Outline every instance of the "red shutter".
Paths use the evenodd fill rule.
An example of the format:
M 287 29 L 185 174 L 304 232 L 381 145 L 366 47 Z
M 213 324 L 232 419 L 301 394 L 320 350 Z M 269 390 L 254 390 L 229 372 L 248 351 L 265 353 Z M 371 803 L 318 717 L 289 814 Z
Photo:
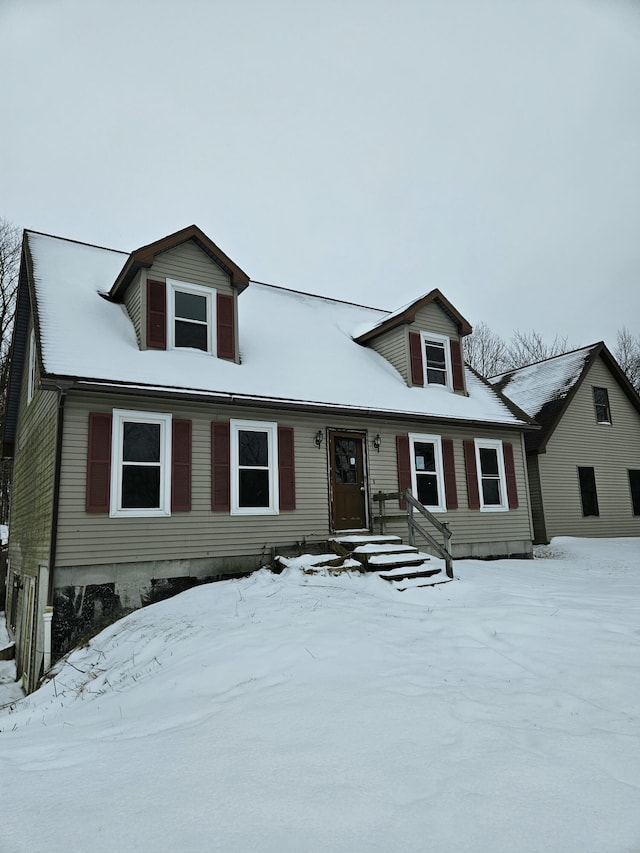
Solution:
M 212 423 L 211 427 L 212 435 L 212 511 L 230 511 L 230 425 L 226 423 Z
M 109 512 L 110 504 L 111 435 L 112 425 L 112 415 L 105 413 L 89 413 L 86 500 L 85 508 L 88 513 L 104 513 Z
M 449 439 L 442 439 L 442 446 L 444 473 L 445 497 L 447 510 L 458 509 L 457 489 L 455 469 L 455 462 L 453 440 Z
M 507 493 L 509 509 L 517 509 L 519 505 L 515 472 L 513 445 L 505 442 L 503 445 L 503 452 L 507 485 Z
M 451 340 L 450 344 L 452 371 L 453 385 L 454 390 L 459 391 L 464 391 L 464 374 L 462 354 L 460 342 L 456 340 Z
M 229 359 L 233 360 L 235 357 L 235 335 L 234 300 L 233 296 L 218 293 L 216 303 L 217 333 L 217 354 L 219 358 Z
M 294 447 L 294 428 L 278 426 L 278 447 L 279 509 L 284 511 L 295 510 L 295 470 Z
M 467 485 L 468 499 L 468 505 L 470 509 L 480 509 L 480 504 L 475 449 L 475 445 L 474 441 L 463 441 Z
M 424 386 L 424 375 L 421 336 L 419 332 L 410 331 L 409 336 L 411 371 L 411 380 L 413 385 L 418 386 Z
M 407 489 L 411 489 L 412 484 L 411 477 L 411 467 L 410 458 L 409 439 L 407 435 L 396 435 L 397 458 L 398 480 L 398 490 L 403 491 Z M 406 509 L 406 500 L 400 500 L 400 509 Z
M 147 348 L 166 349 L 166 287 L 165 283 L 160 281 L 147 280 Z
M 191 510 L 191 471 L 192 449 L 192 424 L 190 420 L 182 420 L 174 419 L 172 427 L 172 455 L 171 510 L 175 512 Z

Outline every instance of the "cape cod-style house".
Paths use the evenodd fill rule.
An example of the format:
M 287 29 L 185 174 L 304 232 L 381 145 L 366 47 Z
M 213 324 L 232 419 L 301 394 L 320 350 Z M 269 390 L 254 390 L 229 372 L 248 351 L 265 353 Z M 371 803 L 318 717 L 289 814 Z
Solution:
M 462 364 L 461 339 L 472 328 L 440 291 L 434 289 L 398 311 L 390 312 L 255 282 L 199 229 L 194 225 L 129 254 L 30 231 L 24 233 L 3 454 L 14 458 L 7 601 L 8 623 L 15 633 L 18 673 L 32 690 L 44 668 L 88 630 L 152 600 L 206 579 L 228 577 L 269 563 L 275 549 L 299 543 L 311 546 L 345 531 L 375 531 L 376 494 L 411 489 L 417 500 L 449 525 L 453 556 L 531 555 L 533 532 L 528 496 L 525 438 L 536 422 Z M 406 517 L 388 520 L 387 533 L 407 534 Z

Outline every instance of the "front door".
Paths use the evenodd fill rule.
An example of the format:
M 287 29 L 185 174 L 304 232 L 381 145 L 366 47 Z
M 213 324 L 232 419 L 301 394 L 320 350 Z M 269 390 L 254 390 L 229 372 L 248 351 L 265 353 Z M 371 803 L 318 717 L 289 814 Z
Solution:
M 366 436 L 362 433 L 331 431 L 329 435 L 330 471 L 332 492 L 331 496 L 332 524 L 334 530 L 359 530 L 367 528 L 367 503 L 364 462 L 364 449 Z

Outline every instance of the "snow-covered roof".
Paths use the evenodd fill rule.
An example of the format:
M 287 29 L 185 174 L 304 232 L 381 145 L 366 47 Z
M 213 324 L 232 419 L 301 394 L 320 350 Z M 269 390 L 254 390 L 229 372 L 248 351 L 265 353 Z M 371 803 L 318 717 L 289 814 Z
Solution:
M 360 342 L 364 342 L 381 333 L 393 328 L 403 322 L 412 322 L 418 310 L 425 305 L 434 302 L 457 324 L 462 334 L 471 334 L 471 327 L 468 322 L 446 298 L 438 289 L 434 289 L 426 294 L 422 294 L 393 311 L 380 312 L 381 316 L 377 317 L 373 322 L 369 321 L 362 324 L 354 330 L 353 338 Z
M 553 401 L 565 398 L 582 374 L 587 360 L 597 345 L 591 345 L 586 347 L 521 368 L 503 373 L 490 379 L 490 382 L 498 387 L 524 411 L 533 417 L 537 416 L 545 405 Z
M 542 427 L 541 433 L 529 438 L 528 448 L 533 449 L 543 442 L 547 433 L 552 429 L 565 404 L 568 397 L 581 378 L 595 350 L 601 348 L 603 344 L 595 344 L 547 359 L 525 367 L 509 371 L 491 378 L 489 381 L 521 409 L 539 422 Z
M 468 397 L 439 388 L 409 388 L 394 367 L 375 351 L 353 341 L 353 329 L 385 319 L 387 312 L 253 282 L 239 298 L 238 318 L 241 359 L 240 365 L 194 350 L 139 350 L 133 325 L 124 306 L 104 298 L 130 255 L 27 231 L 38 312 L 42 362 L 45 375 L 79 378 L 97 385 L 115 383 L 187 394 L 220 395 L 239 401 L 253 400 L 283 402 L 357 410 L 469 420 L 517 426 L 525 424 L 489 386 L 467 370 Z

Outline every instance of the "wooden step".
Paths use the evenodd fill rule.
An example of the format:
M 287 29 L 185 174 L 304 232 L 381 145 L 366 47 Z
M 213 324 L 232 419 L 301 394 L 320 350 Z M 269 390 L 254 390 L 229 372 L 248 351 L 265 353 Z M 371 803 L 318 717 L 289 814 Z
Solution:
M 431 578 L 422 579 L 422 578 L 407 579 L 400 581 L 396 581 L 392 582 L 392 586 L 399 592 L 403 592 L 409 589 L 413 589 L 433 587 L 445 584 L 452 580 L 443 573 L 441 572 Z
M 417 553 L 418 549 L 414 546 L 401 544 L 372 543 L 368 543 L 364 545 L 360 545 L 353 549 L 353 555 L 360 555 L 391 554 L 410 553 Z
M 389 535 L 379 536 L 368 534 L 348 534 L 340 536 L 335 536 L 328 540 L 331 543 L 335 543 L 341 548 L 351 551 L 357 547 L 364 545 L 371 544 L 381 545 L 386 544 L 402 544 L 402 540 L 399 536 Z
M 426 578 L 432 577 L 442 573 L 442 568 L 432 563 L 424 563 L 411 567 L 400 567 L 389 570 L 379 571 L 378 574 L 382 579 L 390 581 L 400 581 L 409 579 Z
M 422 564 L 430 560 L 430 555 L 418 551 L 408 554 L 386 554 L 374 555 L 368 558 L 367 565 L 370 570 L 390 570 L 395 568 L 412 567 Z

